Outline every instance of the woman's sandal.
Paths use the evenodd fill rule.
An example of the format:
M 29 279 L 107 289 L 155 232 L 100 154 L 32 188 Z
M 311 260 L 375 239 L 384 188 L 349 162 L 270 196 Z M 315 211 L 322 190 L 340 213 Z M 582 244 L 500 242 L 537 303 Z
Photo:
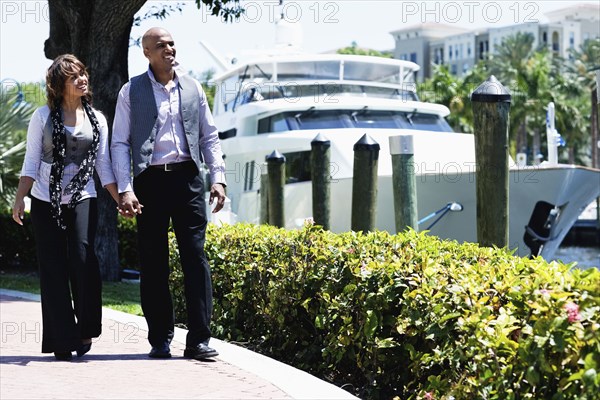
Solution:
M 91 350 L 92 343 L 90 339 L 90 342 L 81 345 L 81 347 L 76 351 L 78 357 L 82 357 L 85 354 Z

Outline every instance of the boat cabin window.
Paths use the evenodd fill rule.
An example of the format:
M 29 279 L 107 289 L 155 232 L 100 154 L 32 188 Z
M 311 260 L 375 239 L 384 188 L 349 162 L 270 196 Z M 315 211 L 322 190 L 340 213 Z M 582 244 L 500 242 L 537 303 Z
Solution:
M 411 129 L 422 130 L 426 130 L 446 132 L 454 132 L 450 126 L 446 120 L 436 115 L 431 114 L 417 113 L 411 114 L 409 113 L 404 115 L 406 119 L 411 126 Z
M 447 121 L 439 115 L 413 112 L 407 112 L 372 110 L 366 109 L 355 110 L 319 110 L 311 109 L 299 111 L 279 113 L 259 120 L 258 125 L 258 134 L 270 133 L 294 130 L 325 129 L 356 128 L 391 129 L 408 129 L 447 132 L 454 132 Z
M 268 118 L 261 119 L 258 123 L 258 132 L 261 133 L 276 132 L 290 130 L 290 126 L 294 126 L 291 120 L 289 124 L 282 112 L 272 116 Z M 300 129 L 296 127 L 295 129 Z
M 352 112 L 351 117 L 357 128 L 378 128 L 385 129 L 383 128 L 395 129 L 403 123 L 401 115 L 394 115 L 395 113 L 391 111 L 369 112 L 362 114 L 361 110 Z

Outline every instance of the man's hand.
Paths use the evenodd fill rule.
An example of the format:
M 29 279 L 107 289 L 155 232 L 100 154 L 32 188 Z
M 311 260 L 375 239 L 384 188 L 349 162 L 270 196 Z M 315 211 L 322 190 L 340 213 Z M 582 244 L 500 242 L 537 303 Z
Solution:
M 120 214 L 127 218 L 131 218 L 138 214 L 142 214 L 143 205 L 139 203 L 139 202 L 133 191 L 127 191 L 119 194 L 119 205 L 118 210 Z
M 216 197 L 217 201 L 212 213 L 216 213 L 222 209 L 224 205 L 226 196 L 225 195 L 225 189 L 223 185 L 224 184 L 216 183 L 211 186 L 209 201 L 209 204 L 212 205 Z

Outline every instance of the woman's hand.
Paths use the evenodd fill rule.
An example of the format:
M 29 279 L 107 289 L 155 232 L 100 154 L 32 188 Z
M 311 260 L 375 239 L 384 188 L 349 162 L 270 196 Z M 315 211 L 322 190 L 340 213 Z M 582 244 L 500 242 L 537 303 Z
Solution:
M 27 194 L 31 188 L 34 182 L 33 178 L 26 176 L 20 176 L 19 182 L 16 195 L 12 213 L 13 219 L 16 223 L 22 226 L 23 225 L 23 221 L 25 209 L 25 205 L 24 198 Z
M 23 221 L 25 209 L 25 203 L 23 198 L 16 198 L 13 206 L 12 213 L 13 220 L 18 224 L 22 226 L 23 225 Z

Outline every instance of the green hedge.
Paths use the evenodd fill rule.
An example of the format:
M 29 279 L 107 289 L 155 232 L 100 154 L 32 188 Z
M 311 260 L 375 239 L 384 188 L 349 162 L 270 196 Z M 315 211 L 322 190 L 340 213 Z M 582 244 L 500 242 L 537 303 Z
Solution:
M 119 215 L 117 218 L 118 242 L 119 261 L 122 269 L 126 269 L 139 270 L 139 262 L 137 246 L 137 226 L 135 218 L 124 218 Z
M 423 233 L 408 232 L 394 236 L 384 232 L 335 234 L 313 226 L 288 231 L 272 227 L 243 224 L 220 227 L 208 224 L 206 251 L 211 262 L 215 299 L 213 330 L 215 337 L 246 344 L 249 348 L 304 370 L 344 388 L 362 398 L 403 399 L 597 399 L 600 391 L 600 327 L 598 316 L 600 309 L 600 273 L 597 269 L 580 270 L 561 264 L 515 257 L 506 251 L 441 240 Z M 184 320 L 183 284 L 175 238 L 170 236 L 173 292 L 178 318 Z
M 5 211 L 0 214 L 0 269 L 11 268 L 9 269 L 33 270 L 37 270 L 38 266 L 34 235 L 29 213 L 25 213 L 24 225 L 20 226 L 13 221 L 12 216 L 12 210 Z M 122 269 L 132 269 L 139 270 L 137 247 L 137 231 L 135 219 L 127 219 L 119 216 L 117 222 L 117 227 L 119 236 L 118 247 L 120 264 Z
M 12 269 L 37 270 L 37 256 L 33 231 L 28 213 L 24 217 L 24 226 L 17 225 L 12 217 L 12 210 L 4 210 L 0 215 L 0 269 L 4 269 L 8 268 Z

